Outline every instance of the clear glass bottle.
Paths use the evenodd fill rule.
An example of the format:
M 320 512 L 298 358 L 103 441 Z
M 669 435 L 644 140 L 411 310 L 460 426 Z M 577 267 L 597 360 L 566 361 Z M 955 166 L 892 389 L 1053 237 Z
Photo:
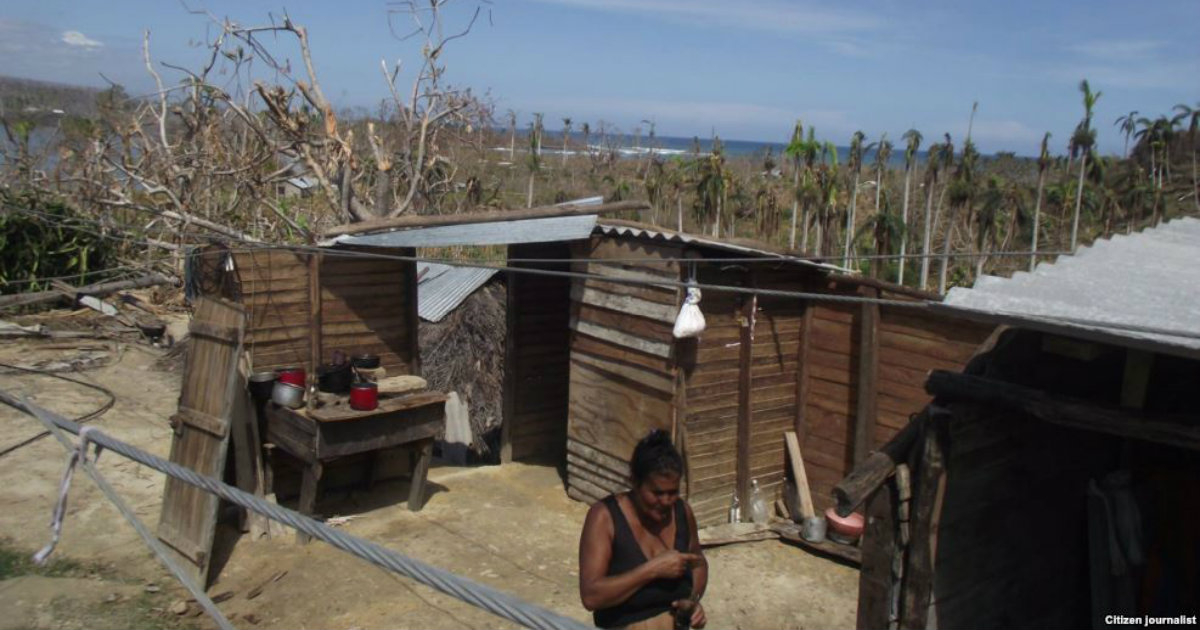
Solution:
M 755 523 L 766 524 L 768 520 L 768 512 L 766 502 L 760 490 L 756 479 L 751 479 L 751 490 L 749 502 L 750 516 L 750 520 Z
M 736 488 L 735 488 L 732 495 L 729 511 L 729 523 L 737 523 L 741 521 L 741 509 L 740 502 Z

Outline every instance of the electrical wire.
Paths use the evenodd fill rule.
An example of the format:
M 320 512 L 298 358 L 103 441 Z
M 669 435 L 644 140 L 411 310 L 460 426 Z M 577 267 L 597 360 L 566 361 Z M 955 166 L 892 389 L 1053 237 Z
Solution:
M 115 396 L 112 391 L 102 386 L 58 374 L 53 372 L 4 363 L 0 363 L 0 368 L 8 369 L 43 376 L 48 376 L 87 387 L 100 392 L 106 396 L 108 400 L 95 410 L 71 420 L 79 425 L 99 417 L 112 408 L 115 403 Z M 50 431 L 44 431 L 29 438 L 0 450 L 1 457 L 35 442 L 49 435 Z

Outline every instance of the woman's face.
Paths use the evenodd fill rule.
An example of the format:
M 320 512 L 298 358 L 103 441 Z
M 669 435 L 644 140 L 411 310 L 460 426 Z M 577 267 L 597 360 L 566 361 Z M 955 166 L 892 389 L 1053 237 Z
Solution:
M 643 517 L 655 523 L 665 523 L 669 521 L 675 502 L 679 499 L 680 475 L 672 472 L 665 472 L 651 474 L 634 488 L 631 494 L 635 506 Z

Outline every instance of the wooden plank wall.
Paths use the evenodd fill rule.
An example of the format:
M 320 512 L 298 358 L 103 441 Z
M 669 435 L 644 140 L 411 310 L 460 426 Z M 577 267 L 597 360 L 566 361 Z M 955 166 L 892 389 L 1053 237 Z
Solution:
M 322 362 L 328 362 L 334 350 L 341 350 L 349 354 L 372 353 L 380 356 L 381 364 L 391 374 L 420 374 L 416 328 L 417 322 L 415 291 L 410 291 L 413 262 L 337 255 L 336 250 L 328 250 L 322 254 L 319 275 L 322 299 L 321 330 Z
M 799 373 L 799 359 L 805 304 L 798 299 L 763 297 L 759 296 L 757 303 L 751 359 L 750 443 L 749 448 L 750 462 L 749 473 L 758 483 L 769 505 L 783 485 L 785 453 L 784 433 L 795 429 L 797 409 L 797 380 Z M 761 288 L 781 288 L 802 291 L 801 274 L 797 270 L 771 271 L 756 269 L 754 273 L 754 284 Z
M 862 309 L 858 304 L 814 303 L 807 358 L 808 392 L 804 413 L 803 455 L 815 505 L 819 511 L 832 506 L 831 488 L 853 469 L 854 432 L 860 372 Z M 868 450 L 885 443 L 932 399 L 924 391 L 924 380 L 932 369 L 960 371 L 992 330 L 991 326 L 909 308 L 880 307 L 876 377 L 875 418 L 869 433 Z M 831 292 L 849 294 L 856 290 L 849 285 L 831 286 Z
M 249 351 L 254 370 L 263 371 L 285 366 L 306 366 L 310 361 L 310 329 L 308 322 L 310 303 L 309 276 L 307 255 L 283 250 L 250 250 L 233 253 L 237 280 L 237 294 L 247 313 L 245 347 Z
M 508 330 L 506 345 L 504 428 L 502 434 L 502 461 L 535 458 L 562 461 L 566 440 L 569 344 L 570 278 L 514 273 L 507 276 Z M 511 245 L 507 253 L 510 259 L 570 259 L 570 246 L 562 243 Z M 563 264 L 511 263 L 514 267 L 537 268 L 563 271 L 569 268 Z
M 567 440 L 568 493 L 581 500 L 594 501 L 623 488 L 628 475 L 627 463 L 635 444 L 651 429 L 673 430 L 676 392 L 675 348 L 672 329 L 679 302 L 678 289 L 598 280 L 574 280 L 572 288 L 569 417 Z M 680 248 L 598 236 L 574 249 L 577 258 L 632 259 L 678 258 L 682 253 Z M 619 279 L 658 278 L 676 281 L 681 277 L 678 262 L 614 262 L 578 262 L 573 270 Z
M 322 327 L 320 335 L 323 361 L 329 361 L 332 351 L 339 349 L 351 354 L 368 352 L 380 355 L 382 365 L 394 374 L 420 374 L 419 355 L 417 348 L 415 287 L 408 280 L 414 276 L 412 262 L 341 256 L 332 248 L 323 253 L 318 274 L 321 286 Z M 246 346 L 256 371 L 292 365 L 307 366 L 311 362 L 310 299 L 308 255 L 280 250 L 251 251 L 234 253 L 239 300 L 247 310 Z M 404 254 L 405 250 L 388 251 Z
M 684 454 L 687 460 L 688 484 L 688 500 L 701 527 L 726 521 L 731 498 L 738 485 L 737 470 L 740 354 L 743 298 L 733 293 L 708 291 L 703 293 L 701 305 L 706 321 L 706 328 L 696 344 L 694 365 L 686 365 L 686 386 Z M 744 274 L 730 271 L 724 272 L 712 265 L 703 264 L 698 267 L 697 281 L 707 284 L 742 284 L 745 280 Z

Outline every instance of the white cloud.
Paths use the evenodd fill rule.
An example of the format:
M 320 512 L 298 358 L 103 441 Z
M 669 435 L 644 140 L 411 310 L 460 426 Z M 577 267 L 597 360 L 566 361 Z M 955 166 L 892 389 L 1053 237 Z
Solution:
M 846 5 L 836 4 L 831 7 L 821 7 L 808 3 L 769 0 L 750 3 L 738 3 L 725 0 L 539 0 L 543 2 L 600 11 L 647 14 L 666 19 L 708 26 L 804 34 L 828 34 L 873 31 L 884 27 L 883 21 L 875 15 L 864 11 L 845 9 Z
M 1166 47 L 1166 42 L 1151 40 L 1106 40 L 1080 43 L 1068 46 L 1068 50 L 1088 58 L 1096 59 L 1125 61 L 1150 58 Z
M 98 48 L 103 47 L 103 43 L 88 37 L 79 31 L 70 30 L 62 32 L 61 41 L 67 45 L 86 48 Z

